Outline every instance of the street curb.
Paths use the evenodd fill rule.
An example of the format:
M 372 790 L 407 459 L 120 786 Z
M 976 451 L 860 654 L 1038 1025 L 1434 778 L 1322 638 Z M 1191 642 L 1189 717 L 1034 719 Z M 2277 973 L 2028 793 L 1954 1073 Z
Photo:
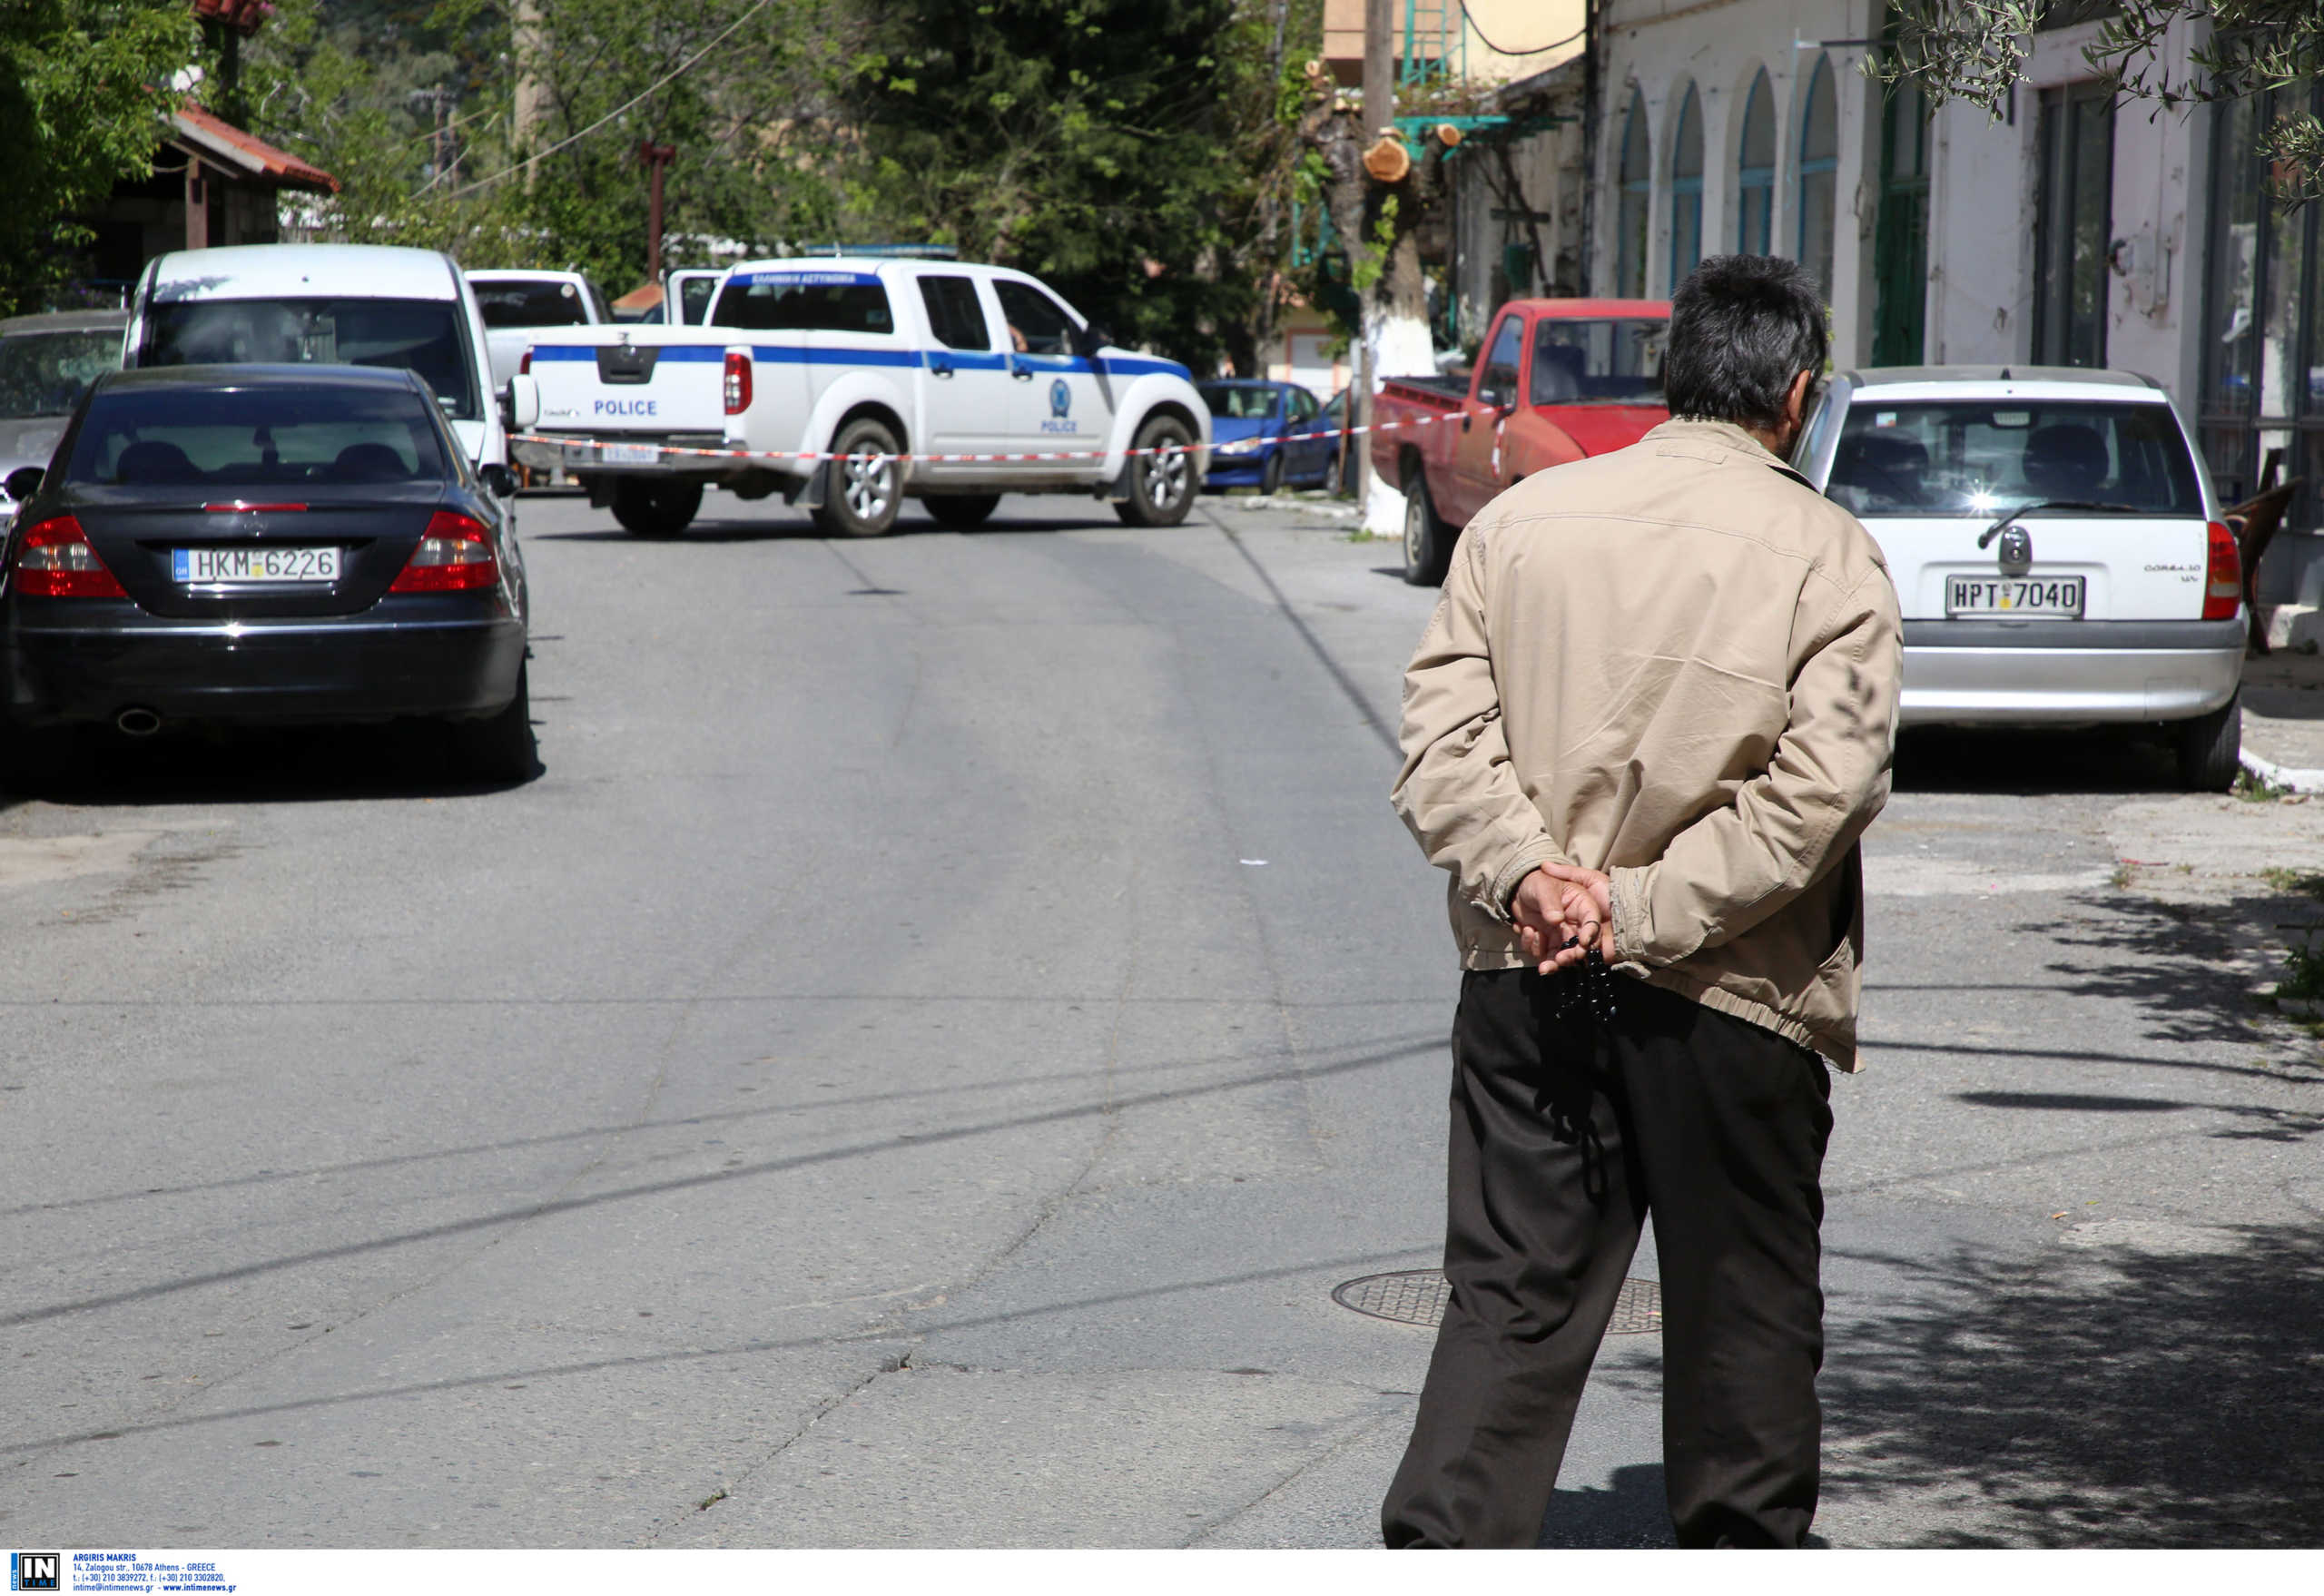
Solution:
M 1361 513 L 1357 507 L 1335 504 L 1330 501 L 1309 500 L 1262 495 L 1245 498 L 1233 498 L 1218 496 L 1217 507 L 1239 509 L 1250 512 L 1286 510 L 1338 520 L 1355 519 Z
M 2324 770 L 2308 769 L 2291 769 L 2279 765 L 2246 749 L 2239 754 L 2240 766 L 2256 780 L 2269 786 L 2296 793 L 2310 794 L 2324 793 Z

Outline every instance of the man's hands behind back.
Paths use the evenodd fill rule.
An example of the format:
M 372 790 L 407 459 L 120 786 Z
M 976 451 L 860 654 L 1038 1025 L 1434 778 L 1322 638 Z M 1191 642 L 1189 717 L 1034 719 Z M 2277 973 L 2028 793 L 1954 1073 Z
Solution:
M 1582 960 L 1594 946 L 1608 964 L 1614 962 L 1610 878 L 1602 872 L 1556 863 L 1542 864 L 1525 878 L 1511 899 L 1511 917 L 1520 932 L 1521 950 L 1544 975 Z

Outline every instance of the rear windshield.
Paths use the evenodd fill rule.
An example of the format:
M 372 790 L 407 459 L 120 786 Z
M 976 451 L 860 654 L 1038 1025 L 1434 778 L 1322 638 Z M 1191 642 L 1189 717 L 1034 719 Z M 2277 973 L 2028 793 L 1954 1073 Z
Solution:
M 1276 393 L 1272 389 L 1229 386 L 1206 386 L 1197 389 L 1214 418 L 1225 419 L 1266 419 L 1274 414 Z
M 482 417 L 475 379 L 458 327 L 461 306 L 452 300 L 316 299 L 212 299 L 155 303 L 147 311 L 141 365 L 151 366 L 220 363 L 343 364 L 411 369 L 430 384 L 448 417 L 475 421 Z
M 58 416 L 68 414 L 97 376 L 120 367 L 123 333 L 117 330 L 63 330 L 0 336 L 0 419 Z
M 1857 515 L 1994 517 L 2043 501 L 2072 500 L 2110 507 L 2097 511 L 2057 510 L 2057 514 L 2124 513 L 2201 517 L 2202 506 L 2196 471 L 2186 441 L 2168 406 L 2157 403 L 2031 402 L 1857 403 L 1850 405 L 1834 458 L 1827 495 Z
M 891 334 L 896 327 L 885 287 L 875 276 L 852 273 L 765 274 L 731 278 L 718 299 L 712 324 L 751 330 L 822 330 L 873 334 Z
M 484 325 L 491 329 L 550 327 L 589 324 L 589 313 L 579 289 L 573 282 L 553 280 L 470 281 Z
M 1661 369 L 1668 323 L 1658 320 L 1544 320 L 1536 325 L 1530 404 L 1616 403 L 1661 403 Z
M 238 389 L 121 389 L 97 394 L 82 421 L 67 469 L 67 480 L 74 483 L 132 487 L 234 487 L 380 484 L 440 478 L 446 474 L 438 425 L 417 393 L 284 384 Z

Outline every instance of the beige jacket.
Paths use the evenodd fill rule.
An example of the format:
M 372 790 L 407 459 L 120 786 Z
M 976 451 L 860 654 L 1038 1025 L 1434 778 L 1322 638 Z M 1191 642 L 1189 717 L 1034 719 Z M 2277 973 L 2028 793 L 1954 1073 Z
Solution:
M 1862 936 L 1860 836 L 1887 798 L 1902 659 L 1898 604 L 1876 544 L 1851 515 L 1817 493 L 1737 426 L 1670 420 L 1629 448 L 1542 471 L 1494 499 L 1461 535 L 1438 606 L 1405 676 L 1396 807 L 1433 862 L 1452 872 L 1451 918 L 1465 967 L 1482 970 L 1525 965 L 1506 906 L 1521 880 L 1541 862 L 1560 860 L 1610 873 L 1617 955 L 1630 973 L 1785 1036 L 1854 1070 Z

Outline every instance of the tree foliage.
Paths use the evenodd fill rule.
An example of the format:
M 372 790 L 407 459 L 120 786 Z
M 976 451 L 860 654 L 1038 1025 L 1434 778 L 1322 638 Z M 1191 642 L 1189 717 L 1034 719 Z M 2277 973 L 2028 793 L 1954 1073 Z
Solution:
M 865 25 L 838 84 L 851 151 L 854 220 L 908 241 L 952 243 L 965 258 L 1010 264 L 1041 276 L 1128 343 L 1150 343 L 1202 365 L 1213 360 L 1256 304 L 1249 255 L 1274 144 L 1267 9 L 1215 0 L 890 0 L 864 6 Z
M 637 151 L 647 141 L 677 149 L 665 175 L 665 265 L 706 261 L 712 239 L 760 253 L 829 229 L 833 189 L 811 148 L 825 126 L 815 115 L 823 74 L 822 8 L 807 0 L 537 0 L 529 20 L 541 44 L 527 48 L 514 6 L 480 0 L 445 0 L 383 16 L 379 0 L 283 0 L 283 15 L 251 56 L 271 81 L 251 92 L 261 133 L 337 174 L 344 188 L 326 217 L 329 233 L 351 241 L 401 242 L 451 250 L 468 266 L 529 265 L 585 271 L 617 293 L 645 275 L 647 174 Z M 520 97 L 537 109 L 537 118 L 517 126 Z
M 2170 109 L 2306 84 L 2324 71 L 2324 6 L 2316 0 L 2122 0 L 2101 12 L 2096 34 L 2083 52 L 2089 65 L 2122 94 Z M 1885 82 L 1915 81 L 1935 103 L 1959 98 L 1998 117 L 2011 87 L 2023 80 L 2035 25 L 2059 0 L 1893 0 L 1894 42 L 1866 56 L 1866 71 Z M 2280 116 L 2263 136 L 2280 198 L 2289 204 L 2324 197 L 2324 123 L 2304 108 Z M 2204 25 L 2183 73 L 2174 73 L 2165 44 L 2169 29 L 2184 25 Z
M 11 174 L 0 212 L 0 315 L 39 306 L 71 268 L 71 248 L 89 235 L 70 219 L 103 200 L 116 182 L 149 170 L 172 99 L 170 80 L 196 59 L 200 38 L 185 0 L 6 0 L 0 4 L 0 148 L 5 150 Z
M 278 0 L 267 27 L 241 46 L 239 88 L 211 102 L 260 135 L 335 175 L 337 195 L 285 197 L 296 230 L 310 236 L 449 249 L 464 264 L 576 268 L 618 293 L 645 275 L 648 179 L 641 143 L 675 147 L 665 178 L 665 264 L 692 264 L 827 245 L 932 241 L 1039 274 L 1121 337 L 1206 366 L 1225 354 L 1246 370 L 1282 284 L 1297 113 L 1284 119 L 1285 53 L 1312 50 L 1321 0 Z M 54 276 L 56 218 L 88 207 L 153 159 L 167 95 L 153 89 L 203 50 L 186 0 L 0 0 L 0 130 L 34 156 L 0 220 L 0 293 L 23 297 Z

